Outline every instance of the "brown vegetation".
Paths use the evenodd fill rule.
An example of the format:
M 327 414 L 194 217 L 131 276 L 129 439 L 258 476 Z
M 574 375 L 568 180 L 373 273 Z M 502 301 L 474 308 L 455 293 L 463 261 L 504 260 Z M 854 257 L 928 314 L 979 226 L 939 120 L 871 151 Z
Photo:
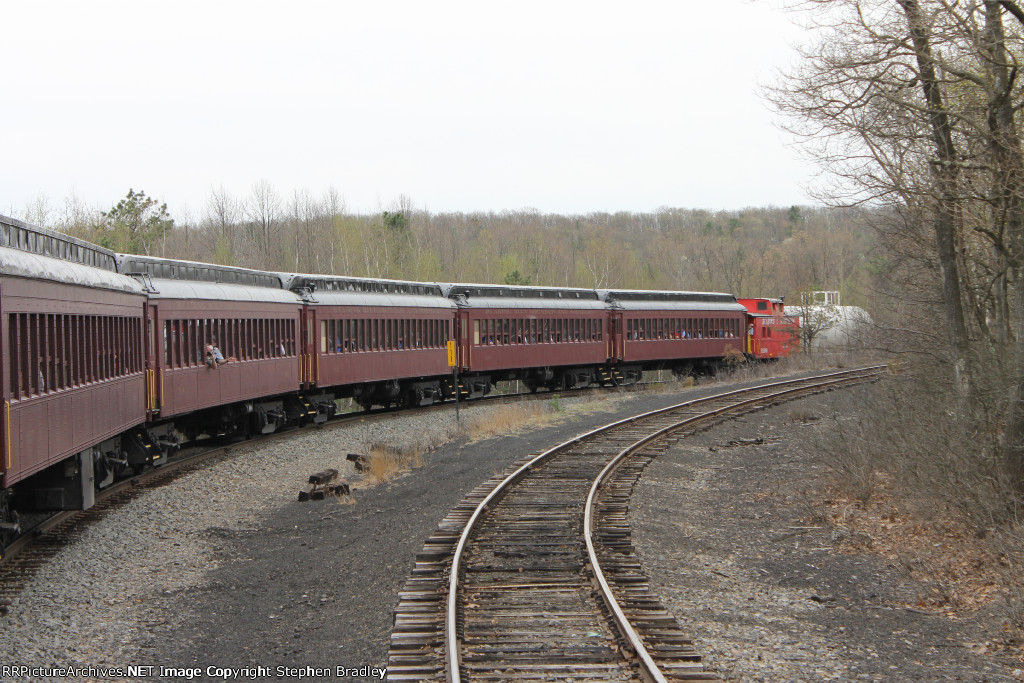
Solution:
M 143 240 L 127 241 L 126 232 L 100 212 L 86 207 L 72 197 L 59 212 L 43 201 L 25 210 L 24 219 L 122 250 L 136 248 L 154 255 L 278 271 L 309 272 L 414 280 L 478 282 L 563 286 L 726 291 L 741 296 L 788 296 L 792 302 L 802 290 L 817 288 L 842 290 L 845 301 L 870 307 L 863 297 L 872 276 L 866 255 L 874 242 L 867 224 L 872 212 L 857 209 L 751 208 L 740 211 L 714 211 L 665 208 L 647 213 L 552 215 L 529 209 L 496 213 L 433 213 L 417 208 L 404 196 L 377 214 L 350 213 L 333 190 L 317 198 L 303 190 L 287 200 L 265 181 L 254 186 L 247 197 L 232 197 L 222 189 L 214 190 L 203 213 L 178 217 Z
M 1024 91 L 1017 75 L 1024 48 L 1024 10 L 1010 0 L 960 3 L 929 0 L 808 0 L 806 17 L 816 28 L 801 60 L 770 96 L 829 174 L 832 185 L 821 193 L 835 203 L 870 203 L 879 208 L 875 225 L 883 253 L 873 316 L 885 323 L 875 338 L 901 365 L 901 374 L 863 404 L 861 416 L 829 418 L 832 438 L 826 457 L 843 495 L 866 520 L 879 503 L 899 511 L 900 544 L 911 547 L 915 533 L 926 539 L 933 531 L 969 550 L 975 560 L 960 563 L 961 551 L 937 553 L 922 566 L 936 579 L 963 571 L 983 582 L 994 576 L 1012 626 L 1024 629 L 1021 583 L 1024 569 L 1024 359 L 1024 155 L 1020 120 Z M 885 536 L 891 531 L 885 515 L 875 515 L 875 530 Z M 948 602 L 972 592 L 939 590 Z

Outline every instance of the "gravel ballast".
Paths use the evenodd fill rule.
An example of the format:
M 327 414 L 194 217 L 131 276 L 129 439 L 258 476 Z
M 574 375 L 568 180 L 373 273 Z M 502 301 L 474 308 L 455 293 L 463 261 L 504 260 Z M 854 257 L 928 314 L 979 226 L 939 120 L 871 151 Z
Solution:
M 41 569 L 12 604 L 0 630 L 0 661 L 17 665 L 200 667 L 204 681 L 206 667 L 325 667 L 383 667 L 386 662 L 392 612 L 416 554 L 442 518 L 472 488 L 523 455 L 536 452 L 610 420 L 722 390 L 717 386 L 644 394 L 606 392 L 599 398 L 562 398 L 555 423 L 469 443 L 461 436 L 424 454 L 422 465 L 386 483 L 373 485 L 355 473 L 345 454 L 367 452 L 372 444 L 439 444 L 454 434 L 454 411 L 408 413 L 336 429 L 305 429 L 288 440 L 248 446 L 135 499 L 101 519 Z M 708 451 L 708 444 L 721 444 L 718 429 L 740 429 L 746 437 L 780 423 L 783 406 L 694 437 L 653 463 L 640 483 L 633 514 L 637 547 L 660 595 L 680 620 L 692 627 L 710 666 L 734 680 L 945 680 L 940 676 L 903 678 L 904 669 L 915 656 L 927 662 L 933 650 L 906 648 L 894 659 L 890 638 L 936 644 L 955 680 L 1012 680 L 1013 671 L 947 642 L 966 643 L 981 635 L 959 632 L 949 636 L 942 618 L 902 611 L 898 618 L 942 623 L 931 630 L 891 619 L 897 610 L 849 610 L 841 588 L 850 576 L 828 573 L 829 581 L 808 578 L 788 563 L 808 561 L 789 544 L 772 544 L 780 552 L 755 551 L 753 541 L 762 522 L 774 534 L 778 521 L 756 506 L 769 504 L 749 491 L 799 474 L 800 462 L 788 463 L 789 470 L 769 468 L 746 462 L 702 460 L 707 455 L 723 458 L 734 449 Z M 351 497 L 299 503 L 295 497 L 309 474 L 334 467 L 354 485 Z M 883 587 L 901 578 L 871 564 L 856 565 L 844 556 L 856 589 L 885 596 L 905 589 Z M 735 497 L 719 489 L 725 471 L 744 474 L 728 478 L 750 495 Z M 750 558 L 725 542 L 748 534 Z M 479 404 L 463 412 L 464 417 L 499 408 Z M 377 680 L 366 673 L 332 678 Z M 782 441 L 771 441 L 768 449 L 784 449 Z M 754 447 L 737 449 L 753 459 Z M 842 629 L 858 634 L 849 642 Z M 814 602 L 809 592 L 829 602 Z
M 822 459 L 810 457 L 802 446 L 827 424 L 823 421 L 805 422 L 795 416 L 856 409 L 856 400 L 870 400 L 870 389 L 847 389 L 800 400 L 724 422 L 709 431 L 689 436 L 650 463 L 634 490 L 630 512 L 633 542 L 653 589 L 693 638 L 709 669 L 728 680 L 740 683 L 791 681 L 1024 681 L 1023 663 L 1013 655 L 983 656 L 987 641 L 1003 634 L 998 603 L 949 615 L 917 607 L 928 587 L 902 569 L 898 562 L 845 542 L 843 527 L 815 519 L 816 488 L 822 480 Z
M 385 665 L 394 605 L 419 549 L 444 515 L 471 489 L 527 452 L 535 452 L 612 419 L 678 402 L 682 394 L 598 392 L 589 397 L 546 399 L 554 424 L 520 430 L 518 434 L 469 442 L 456 434 L 454 410 L 408 412 L 339 428 L 300 430 L 290 439 L 243 447 L 113 510 L 42 567 L 14 600 L 0 630 L 0 661 L 22 666 L 124 667 L 131 664 L 177 667 L 269 667 L 276 672 L 276 666 L 360 667 Z M 373 485 L 354 471 L 347 453 L 367 453 L 372 445 L 423 446 L 443 443 L 422 456 L 423 465 L 387 483 Z M 299 503 L 296 496 L 310 474 L 335 467 L 353 484 L 352 496 Z M 480 418 L 502 407 L 481 403 L 463 409 L 463 419 Z M 713 392 L 710 387 L 683 391 L 687 396 Z

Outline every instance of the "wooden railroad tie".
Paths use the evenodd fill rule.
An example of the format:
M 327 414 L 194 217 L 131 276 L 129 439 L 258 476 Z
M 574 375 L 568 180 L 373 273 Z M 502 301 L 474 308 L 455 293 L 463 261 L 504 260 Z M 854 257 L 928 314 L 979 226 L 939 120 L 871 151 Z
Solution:
M 357 472 L 365 472 L 369 467 L 369 456 L 354 453 L 350 453 L 346 456 L 349 461 L 353 462 L 354 467 Z
M 333 483 L 339 472 L 335 469 L 331 468 L 321 472 L 310 475 L 308 479 L 309 486 L 299 491 L 298 498 L 300 502 L 312 500 L 323 500 L 327 495 L 340 496 L 350 494 L 350 488 L 347 482 L 343 480 Z

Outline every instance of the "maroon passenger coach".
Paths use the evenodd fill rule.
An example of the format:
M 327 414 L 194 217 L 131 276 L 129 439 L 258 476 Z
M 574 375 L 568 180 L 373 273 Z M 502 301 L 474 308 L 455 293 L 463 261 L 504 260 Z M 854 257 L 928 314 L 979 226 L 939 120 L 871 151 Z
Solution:
M 0 429 L 4 497 L 17 482 L 35 475 L 30 500 L 19 501 L 22 508 L 73 509 L 93 504 L 94 475 L 102 479 L 108 475 L 107 454 L 113 462 L 123 460 L 120 435 L 145 421 L 144 397 L 147 392 L 144 368 L 142 326 L 145 298 L 141 284 L 116 272 L 113 252 L 67 236 L 0 216 L 0 338 L 3 344 L 0 365 L 3 411 Z
M 149 301 L 147 320 L 152 342 L 146 358 L 157 379 L 147 406 L 152 421 L 175 417 L 172 427 L 152 426 L 149 431 L 159 439 L 176 440 L 176 430 L 189 439 L 203 433 L 214 434 L 229 431 L 271 431 L 303 413 L 316 411 L 295 393 L 311 385 L 311 350 L 302 346 L 299 333 L 303 315 L 302 301 L 293 293 L 283 288 L 279 274 L 200 263 L 127 255 L 119 255 L 123 273 L 138 273 L 147 286 Z M 207 345 L 216 347 L 225 362 L 207 359 Z
M 687 374 L 692 370 L 720 362 L 731 351 L 742 355 L 746 325 L 746 310 L 732 294 L 701 292 L 624 290 L 602 290 L 599 295 L 609 306 L 615 346 L 613 357 L 622 363 L 620 370 L 628 379 L 643 370 L 670 366 L 678 374 Z
M 528 388 L 567 389 L 611 381 L 607 368 L 610 346 L 607 334 L 607 310 L 594 290 L 514 286 L 450 284 L 445 286 L 448 295 L 458 306 L 457 330 L 460 372 L 471 396 L 483 395 L 495 381 L 523 379 Z
M 286 286 L 304 299 L 307 321 L 305 330 L 315 351 L 311 373 L 316 386 L 331 393 L 331 397 L 352 397 L 361 405 L 428 405 L 454 394 L 446 376 L 450 371 L 447 362 L 446 343 L 450 339 L 455 307 L 436 284 L 376 279 L 315 275 L 285 275 Z

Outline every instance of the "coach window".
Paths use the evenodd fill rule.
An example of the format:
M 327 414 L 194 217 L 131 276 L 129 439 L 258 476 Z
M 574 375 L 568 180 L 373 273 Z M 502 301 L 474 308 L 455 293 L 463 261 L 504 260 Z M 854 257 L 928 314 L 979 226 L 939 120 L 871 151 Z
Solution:
M 20 340 L 18 332 L 19 326 L 19 316 L 15 314 L 8 314 L 9 343 L 9 366 L 8 370 L 9 378 L 9 393 L 12 400 L 17 400 L 22 397 L 21 390 L 21 374 L 19 365 L 20 355 Z
M 30 313 L 27 317 L 28 328 L 23 345 L 25 361 L 26 391 L 28 395 L 39 394 L 38 364 L 39 344 L 38 315 Z

